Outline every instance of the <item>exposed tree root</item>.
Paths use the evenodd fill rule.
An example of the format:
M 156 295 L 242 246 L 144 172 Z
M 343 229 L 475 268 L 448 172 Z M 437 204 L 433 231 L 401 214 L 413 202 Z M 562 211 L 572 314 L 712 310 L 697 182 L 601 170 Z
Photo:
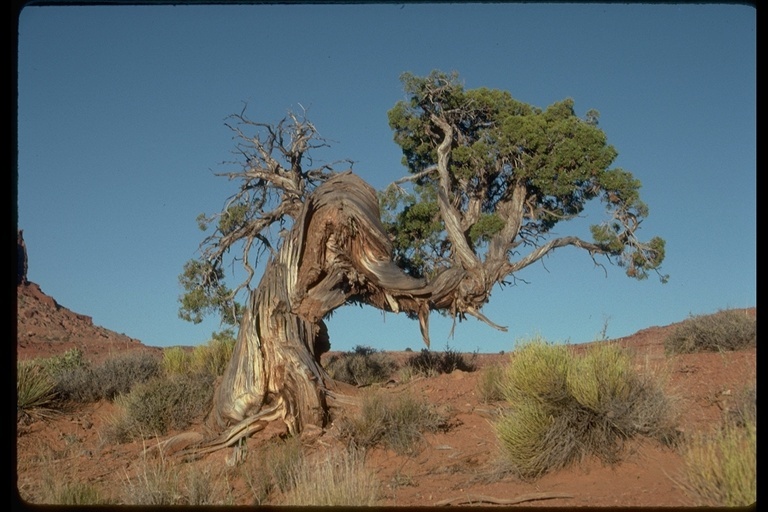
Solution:
M 499 505 L 512 505 L 532 501 L 551 499 L 569 499 L 574 497 L 572 495 L 559 493 L 531 493 L 509 499 L 497 498 L 485 495 L 472 494 L 462 497 L 451 498 L 434 503 L 434 506 L 439 506 L 458 505 L 484 503 L 489 503 Z

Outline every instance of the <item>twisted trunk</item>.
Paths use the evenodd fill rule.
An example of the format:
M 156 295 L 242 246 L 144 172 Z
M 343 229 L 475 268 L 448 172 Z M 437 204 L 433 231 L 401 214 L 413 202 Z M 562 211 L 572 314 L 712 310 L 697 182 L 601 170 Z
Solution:
M 380 219 L 377 197 L 373 189 L 353 173 L 342 173 L 315 189 L 276 256 L 269 260 L 260 284 L 250 295 L 232 358 L 215 393 L 213 407 L 207 419 L 207 426 L 220 435 L 203 443 L 196 451 L 210 451 L 227 446 L 263 428 L 271 421 L 282 420 L 290 433 L 299 433 L 308 425 L 324 426 L 328 420 L 328 401 L 337 398 L 334 384 L 320 364 L 320 356 L 331 347 L 323 318 L 333 310 L 351 300 L 360 301 L 386 311 L 407 312 L 419 317 L 424 339 L 428 345 L 428 316 L 430 309 L 444 308 L 453 303 L 455 291 L 466 273 L 463 269 L 446 271 L 430 283 L 408 276 L 391 261 L 392 247 Z

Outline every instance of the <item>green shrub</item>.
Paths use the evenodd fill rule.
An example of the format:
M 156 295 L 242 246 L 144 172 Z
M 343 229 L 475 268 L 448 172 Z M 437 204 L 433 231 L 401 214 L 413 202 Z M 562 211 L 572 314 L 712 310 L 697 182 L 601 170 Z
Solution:
M 537 339 L 517 348 L 504 374 L 502 389 L 509 408 L 495 425 L 495 430 L 513 471 L 523 478 L 536 478 L 547 472 L 565 467 L 587 455 L 593 455 L 611 464 L 620 460 L 624 441 L 642 435 L 667 443 L 674 441 L 675 430 L 669 401 L 654 380 L 637 374 L 627 353 L 617 345 L 600 344 L 587 348 L 582 355 L 577 355 L 565 345 L 553 345 Z
M 358 452 L 343 451 L 339 453 L 332 453 L 297 467 L 293 476 L 294 482 L 292 488 L 285 496 L 282 504 L 292 506 L 351 506 L 355 507 L 375 505 L 378 498 L 379 484 L 373 473 L 365 468 L 364 457 Z
M 450 373 L 456 370 L 468 372 L 474 371 L 476 368 L 475 359 L 477 354 L 473 354 L 472 359 L 468 362 L 463 355 L 447 346 L 445 352 L 434 352 L 427 349 L 422 349 L 420 353 L 409 357 L 405 363 L 406 367 L 412 369 L 415 373 L 426 376 L 432 376 L 440 374 Z
M 363 397 L 360 414 L 356 416 L 343 418 L 340 422 L 340 436 L 348 442 L 350 447 L 362 449 L 380 444 L 400 454 L 416 452 L 424 432 L 433 432 L 446 427 L 446 418 L 436 412 L 432 406 L 425 401 L 416 399 L 408 393 L 403 393 L 393 396 L 379 392 L 371 392 Z
M 149 436 L 164 435 L 171 429 L 185 429 L 196 420 L 202 418 L 209 408 L 213 397 L 213 377 L 206 374 L 197 375 L 172 375 L 165 377 L 156 377 L 133 388 L 130 393 L 118 396 L 115 401 L 121 408 L 120 413 L 109 422 L 105 433 L 108 438 L 117 442 L 123 442 Z
M 32 416 L 47 416 L 57 408 L 57 396 L 55 385 L 48 372 L 36 362 L 21 361 L 17 363 L 17 414 Z
M 326 370 L 333 379 L 359 386 L 365 386 L 388 381 L 392 374 L 398 367 L 392 358 L 383 352 L 379 352 L 372 348 L 363 346 L 355 346 L 352 351 L 332 356 L 326 365 Z
M 714 314 L 693 316 L 679 324 L 665 340 L 665 349 L 668 354 L 690 353 L 708 351 L 733 351 L 756 345 L 756 320 L 750 316 L 743 310 L 722 310 Z

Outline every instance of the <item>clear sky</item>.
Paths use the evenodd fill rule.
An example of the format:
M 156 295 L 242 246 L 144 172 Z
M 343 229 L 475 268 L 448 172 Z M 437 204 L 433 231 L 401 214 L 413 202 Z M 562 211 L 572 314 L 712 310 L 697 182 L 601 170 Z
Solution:
M 538 335 L 554 342 L 586 343 L 604 334 L 613 338 L 722 309 L 756 306 L 756 9 L 748 5 L 724 4 L 498 4 L 230 5 L 25 7 L 18 20 L 18 217 L 29 251 L 29 278 L 66 308 L 93 317 L 94 323 L 154 346 L 195 345 L 206 342 L 219 326 L 215 318 L 196 326 L 178 318 L 179 274 L 204 237 L 195 220 L 198 214 L 218 211 L 237 185 L 212 174 L 226 170 L 235 143 L 223 120 L 247 104 L 250 119 L 273 123 L 302 106 L 322 136 L 337 142 L 314 157 L 321 160 L 353 159 L 355 171 L 377 189 L 406 174 L 385 114 L 404 95 L 399 76 L 404 72 L 457 71 L 467 88 L 486 87 L 508 90 L 515 99 L 543 108 L 570 96 L 579 115 L 593 108 L 600 112 L 600 126 L 620 155 L 614 165 L 629 170 L 644 184 L 640 194 L 651 210 L 640 232 L 643 239 L 658 235 L 667 240 L 667 256 L 662 269 L 671 279 L 663 285 L 653 276 L 640 282 L 627 278 L 619 267 L 597 268 L 585 252 L 567 247 L 519 273 L 517 285 L 495 290 L 483 313 L 510 331 L 502 333 L 472 318 L 457 324 L 450 339 L 451 321 L 432 313 L 432 348 L 487 352 L 513 349 L 515 342 Z M 328 323 L 333 350 L 348 350 L 357 344 L 388 350 L 421 349 L 418 323 L 399 315 L 349 306 L 338 309 Z M 597 204 L 589 221 L 600 223 L 602 210 Z

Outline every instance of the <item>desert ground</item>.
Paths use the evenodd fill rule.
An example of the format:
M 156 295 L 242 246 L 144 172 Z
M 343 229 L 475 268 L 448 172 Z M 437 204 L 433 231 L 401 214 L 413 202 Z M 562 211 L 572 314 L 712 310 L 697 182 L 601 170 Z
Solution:
M 379 446 L 369 450 L 364 463 L 380 484 L 377 506 L 388 507 L 483 505 L 487 507 L 688 507 L 694 504 L 678 483 L 683 461 L 679 451 L 642 438 L 627 445 L 621 462 L 611 465 L 589 459 L 529 482 L 498 472 L 498 462 L 501 452 L 492 425 L 498 406 L 481 400 L 478 385 L 484 368 L 508 362 L 510 354 L 478 354 L 465 354 L 477 365 L 474 372 L 459 371 L 400 382 L 396 373 L 388 385 L 381 387 L 382 392 L 396 394 L 406 390 L 434 405 L 447 419 L 447 428 L 425 435 L 418 450 L 404 456 Z M 53 417 L 16 423 L 16 487 L 18 503 L 40 503 L 45 478 L 89 483 L 110 499 L 118 500 L 125 481 L 147 461 L 143 451 L 153 439 L 113 445 L 104 441 L 101 428 L 115 412 L 116 404 L 102 401 L 59 413 Z M 756 387 L 756 348 L 730 352 L 665 356 L 663 341 L 674 326 L 651 326 L 625 338 L 595 342 L 616 343 L 630 350 L 639 368 L 653 369 L 666 375 L 666 391 L 677 400 L 680 433 L 704 432 L 717 427 L 738 392 Z M 93 324 L 88 316 L 70 311 L 45 294 L 34 282 L 17 287 L 17 356 L 19 360 L 52 356 L 77 347 L 92 361 L 97 362 L 127 350 L 161 353 L 161 349 Z M 210 477 L 221 504 L 254 505 L 254 495 L 240 468 L 227 462 L 232 450 L 224 449 L 191 461 L 168 459 L 181 472 L 196 468 Z M 322 431 L 309 431 L 302 438 L 304 453 L 316 455 L 344 448 L 335 421 Z M 247 440 L 248 454 L 285 433 L 276 427 L 256 434 Z M 390 353 L 395 360 L 403 361 L 409 353 Z M 267 505 L 280 505 L 279 495 Z M 756 316 L 754 308 L 744 312 Z

